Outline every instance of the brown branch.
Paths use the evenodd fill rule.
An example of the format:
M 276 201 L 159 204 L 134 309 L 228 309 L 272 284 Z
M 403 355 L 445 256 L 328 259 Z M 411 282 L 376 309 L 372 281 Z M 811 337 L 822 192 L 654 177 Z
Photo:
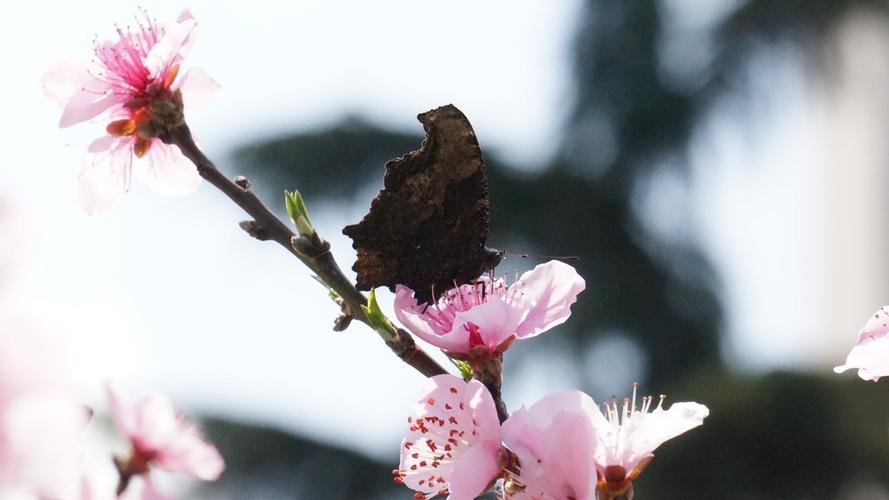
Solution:
M 473 373 L 473 377 L 482 383 L 487 388 L 493 399 L 499 420 L 501 424 L 509 417 L 509 413 L 505 403 L 502 398 L 502 380 L 503 358 L 502 352 L 494 356 L 481 360 L 474 360 L 470 361 Z
M 371 326 L 361 307 L 367 304 L 367 299 L 342 272 L 329 250 L 329 244 L 315 233 L 308 237 L 296 234 L 272 212 L 268 209 L 250 188 L 249 180 L 239 175 L 234 182 L 218 170 L 210 159 L 205 156 L 195 143 L 187 125 L 183 124 L 175 129 L 165 138 L 166 142 L 177 145 L 184 155 L 195 164 L 200 176 L 226 195 L 255 220 L 240 224 L 248 233 L 258 239 L 275 241 L 296 257 L 339 295 L 349 316 Z M 385 340 L 390 349 L 402 360 L 427 377 L 447 373 L 445 369 L 415 344 L 410 335 L 399 329 L 396 334 Z

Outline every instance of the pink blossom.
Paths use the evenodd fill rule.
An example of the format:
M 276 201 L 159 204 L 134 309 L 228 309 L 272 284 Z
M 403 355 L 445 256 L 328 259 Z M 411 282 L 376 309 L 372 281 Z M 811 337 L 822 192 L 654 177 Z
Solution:
M 45 92 L 65 108 L 58 126 L 66 127 L 89 120 L 105 122 L 107 134 L 93 141 L 87 148 L 88 153 L 82 165 L 79 180 L 79 200 L 87 213 L 97 213 L 106 209 L 129 188 L 133 172 L 160 195 L 183 196 L 195 190 L 201 181 L 196 169 L 175 147 L 161 141 L 161 122 L 181 119 L 181 102 L 186 102 L 189 113 L 197 110 L 219 86 L 199 69 L 191 69 L 179 79 L 180 65 L 194 41 L 196 22 L 188 10 L 182 12 L 175 24 L 169 27 L 160 24 L 143 11 L 144 19 L 137 19 L 135 28 L 118 28 L 116 41 L 94 42 L 92 62 L 65 61 L 47 72 L 43 79 Z M 179 102 L 179 113 L 168 116 Z
M 857 342 L 852 348 L 847 357 L 845 364 L 835 367 L 834 372 L 840 373 L 853 368 L 858 368 L 858 374 L 861 379 L 876 381 L 881 377 L 889 375 L 889 334 L 889 306 L 883 306 L 874 314 L 860 331 Z
M 148 465 L 153 464 L 170 471 L 181 473 L 205 480 L 216 480 L 224 469 L 224 462 L 216 448 L 202 440 L 198 427 L 190 423 L 181 415 L 177 414 L 169 398 L 160 394 L 150 395 L 133 404 L 122 401 L 120 397 L 113 389 L 109 388 L 109 404 L 113 420 L 116 426 L 132 443 L 133 453 L 125 467 L 134 474 L 141 474 L 147 472 Z
M 482 357 L 505 350 L 513 340 L 532 337 L 566 321 L 576 297 L 585 287 L 585 282 L 570 265 L 557 261 L 549 261 L 525 273 L 512 285 L 507 286 L 504 279 L 483 278 L 476 284 L 463 285 L 445 292 L 434 304 L 418 304 L 411 289 L 401 285 L 396 288 L 395 311 L 400 322 L 417 336 L 457 357 Z
M 415 416 L 408 418 L 410 431 L 402 443 L 400 469 L 395 471 L 396 480 L 419 492 L 417 498 L 425 498 L 422 494 L 433 495 L 448 492 L 450 500 L 472 500 L 487 490 L 499 473 L 498 455 L 501 448 L 500 426 L 493 400 L 487 389 L 476 379 L 468 382 L 451 375 L 440 375 L 428 379 L 423 396 L 415 406 Z
M 67 354 L 58 338 L 43 329 L 35 319 L 18 313 L 1 312 L 0 317 L 0 497 L 31 498 L 70 498 L 75 493 L 81 471 L 81 445 L 83 429 L 87 422 L 87 411 L 75 398 L 70 382 L 71 374 L 68 369 Z
M 693 402 L 673 404 L 667 411 L 662 408 L 663 397 L 652 411 L 653 397 L 643 397 L 641 407 L 636 407 L 635 387 L 633 398 L 624 400 L 620 405 L 615 399 L 604 405 L 604 415 L 590 396 L 578 391 L 566 391 L 548 395 L 527 409 L 523 407 L 504 422 L 502 430 L 504 443 L 519 458 L 519 472 L 507 481 L 504 488 L 510 498 L 526 500 L 595 500 L 598 487 L 600 499 L 631 496 L 631 483 L 653 457 L 653 451 L 664 442 L 702 424 L 709 411 L 705 406 Z

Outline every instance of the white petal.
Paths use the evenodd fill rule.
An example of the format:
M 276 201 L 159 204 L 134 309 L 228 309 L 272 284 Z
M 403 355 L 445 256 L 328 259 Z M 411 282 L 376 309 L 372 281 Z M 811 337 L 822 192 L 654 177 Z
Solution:
M 622 434 L 625 438 L 624 449 L 626 462 L 622 464 L 629 471 L 637 465 L 643 459 L 651 455 L 656 448 L 668 440 L 702 424 L 704 419 L 709 415 L 709 410 L 706 406 L 692 402 L 674 403 L 667 411 L 659 407 L 650 413 L 636 413 L 623 425 Z
M 128 142 L 112 136 L 107 136 L 93 141 L 88 148 L 88 152 L 83 162 L 79 178 L 78 197 L 80 205 L 88 214 L 93 215 L 106 211 L 129 187 L 131 178 L 132 156 L 132 147 Z
M 186 117 L 191 118 L 201 111 L 220 90 L 220 85 L 202 70 L 197 68 L 192 68 L 183 76 L 179 85 L 182 95 Z
M 45 94 L 62 106 L 65 106 L 68 99 L 78 91 L 83 88 L 86 83 L 93 78 L 88 74 L 89 62 L 84 60 L 66 59 L 55 64 L 45 73 L 42 79 L 42 84 Z
M 134 168 L 137 177 L 155 192 L 163 196 L 178 197 L 189 195 L 200 185 L 201 179 L 194 164 L 183 155 L 177 147 L 165 144 L 155 138 L 145 156 L 137 158 Z
M 858 368 L 858 376 L 864 380 L 868 380 L 877 381 L 880 377 L 889 376 L 889 337 L 881 337 L 870 340 L 866 339 L 857 345 L 853 346 L 847 357 L 845 364 L 834 368 L 835 373 L 840 373 L 849 369 Z
M 144 64 L 154 78 L 165 74 L 166 70 L 186 55 L 195 37 L 193 32 L 196 26 L 195 20 L 190 17 L 180 17 L 180 21 L 168 28 L 166 32 L 150 50 Z

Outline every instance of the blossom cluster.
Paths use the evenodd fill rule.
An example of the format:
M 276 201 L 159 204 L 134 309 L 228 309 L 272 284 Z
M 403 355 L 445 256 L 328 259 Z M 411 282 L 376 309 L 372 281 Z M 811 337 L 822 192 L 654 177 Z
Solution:
M 513 413 L 501 423 L 492 393 L 480 380 L 441 375 L 429 379 L 409 421 L 409 431 L 402 444 L 400 466 L 395 472 L 395 480 L 415 490 L 419 499 L 445 494 L 452 500 L 471 500 L 493 488 L 504 498 L 520 500 L 579 500 L 632 498 L 632 482 L 649 462 L 655 449 L 666 441 L 702 424 L 710 412 L 705 406 L 692 402 L 663 407 L 664 399 L 647 396 L 638 399 L 635 386 L 631 398 L 609 400 L 599 407 L 591 397 L 579 391 L 557 392 Z M 538 335 L 567 320 L 578 295 L 585 287 L 585 282 L 570 265 L 552 260 L 522 275 L 511 286 L 503 279 L 488 278 L 447 291 L 431 304 L 418 304 L 409 288 L 397 286 L 395 305 L 397 317 L 413 334 L 445 351 L 451 357 L 469 363 L 473 373 L 484 379 L 492 361 L 499 361 L 513 341 Z

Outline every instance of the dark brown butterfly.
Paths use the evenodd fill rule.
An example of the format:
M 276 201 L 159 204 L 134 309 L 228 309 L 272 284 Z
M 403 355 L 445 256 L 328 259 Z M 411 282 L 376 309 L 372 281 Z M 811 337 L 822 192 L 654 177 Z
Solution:
M 418 115 L 427 133 L 420 149 L 386 163 L 383 188 L 372 202 L 368 213 L 361 222 L 344 228 L 343 233 L 351 238 L 358 257 L 353 269 L 357 274 L 357 287 L 362 290 L 384 285 L 394 290 L 396 284 L 403 284 L 414 290 L 419 302 L 429 302 L 436 295 L 458 284 L 469 283 L 501 262 L 502 253 L 486 247 L 485 242 L 489 228 L 489 201 L 483 156 L 471 125 L 463 113 L 451 104 Z

